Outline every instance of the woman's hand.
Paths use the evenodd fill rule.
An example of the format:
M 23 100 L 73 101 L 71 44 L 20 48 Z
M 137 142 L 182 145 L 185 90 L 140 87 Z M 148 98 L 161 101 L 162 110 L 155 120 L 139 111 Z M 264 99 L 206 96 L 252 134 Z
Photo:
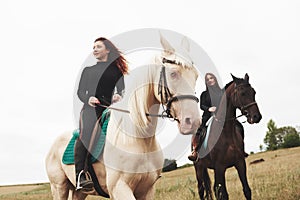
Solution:
M 208 110 L 209 112 L 214 113 L 216 111 L 216 107 L 214 105 L 212 108 L 211 106 Z
M 123 98 L 118 94 L 114 94 L 112 98 L 112 103 L 115 103 L 121 100 Z
M 96 104 L 100 104 L 100 102 L 96 97 L 92 96 L 89 98 L 88 104 L 93 107 L 96 107 Z

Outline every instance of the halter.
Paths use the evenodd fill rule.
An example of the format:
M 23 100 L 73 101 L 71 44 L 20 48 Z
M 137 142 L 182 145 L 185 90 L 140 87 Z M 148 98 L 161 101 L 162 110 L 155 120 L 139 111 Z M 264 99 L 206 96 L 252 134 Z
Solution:
M 183 65 L 179 62 L 174 61 L 176 60 L 171 60 L 164 58 L 162 60 L 162 65 L 158 87 L 158 94 L 160 95 L 161 99 L 161 103 L 163 110 L 161 114 L 150 114 L 148 113 L 145 115 L 155 117 L 160 117 L 164 118 L 165 117 L 170 118 L 176 121 L 179 121 L 176 117 L 172 116 L 171 111 L 171 107 L 173 102 L 175 102 L 186 99 L 190 99 L 196 101 L 198 104 L 199 100 L 196 96 L 192 95 L 181 95 L 173 96 L 170 91 L 168 87 L 165 67 L 166 69 L 165 63 L 175 64 L 179 65 Z M 165 107 L 164 105 L 166 105 L 166 109 Z

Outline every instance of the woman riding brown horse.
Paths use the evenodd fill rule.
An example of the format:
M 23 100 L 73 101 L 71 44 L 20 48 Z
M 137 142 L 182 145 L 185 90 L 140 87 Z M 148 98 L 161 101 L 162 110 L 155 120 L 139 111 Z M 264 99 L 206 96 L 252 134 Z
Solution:
M 198 184 L 198 191 L 200 199 L 204 199 L 204 190 L 206 193 L 206 199 L 212 199 L 212 194 L 210 180 L 207 169 L 214 169 L 214 179 L 215 177 L 214 189 L 215 195 L 217 199 L 227 200 L 228 198 L 225 181 L 225 173 L 226 169 L 233 166 L 236 168 L 243 187 L 244 194 L 247 200 L 251 200 L 251 190 L 248 183 L 246 173 L 246 167 L 243 148 L 244 146 L 243 139 L 235 124 L 236 118 L 236 109 L 240 108 L 242 115 L 246 115 L 248 123 L 252 124 L 260 121 L 262 117 L 260 113 L 259 109 L 255 100 L 255 91 L 249 83 L 249 77 L 247 73 L 243 79 L 237 78 L 232 75 L 233 81 L 227 84 L 225 88 L 225 92 L 220 103 L 219 109 L 213 119 L 207 141 L 204 145 L 202 145 L 198 152 L 200 158 L 194 163 Z

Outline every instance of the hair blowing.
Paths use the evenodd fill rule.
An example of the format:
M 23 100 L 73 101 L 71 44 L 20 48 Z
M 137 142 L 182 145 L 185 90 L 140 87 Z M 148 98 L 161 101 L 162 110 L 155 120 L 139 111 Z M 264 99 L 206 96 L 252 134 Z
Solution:
M 114 62 L 123 74 L 127 74 L 128 72 L 128 67 L 126 59 L 124 57 L 118 48 L 109 40 L 103 37 L 98 37 L 94 42 L 94 43 L 98 41 L 102 41 L 103 42 L 105 46 L 110 52 L 108 55 L 108 61 L 110 62 Z

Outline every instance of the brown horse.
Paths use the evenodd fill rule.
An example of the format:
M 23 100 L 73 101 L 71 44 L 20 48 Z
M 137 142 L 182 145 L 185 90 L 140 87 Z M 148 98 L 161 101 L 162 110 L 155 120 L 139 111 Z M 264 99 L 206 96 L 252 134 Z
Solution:
M 262 117 L 255 99 L 255 91 L 249 83 L 249 77 L 247 73 L 244 78 L 237 78 L 232 75 L 233 80 L 225 86 L 225 92 L 223 96 L 217 113 L 213 118 L 208 139 L 202 146 L 199 151 L 199 159 L 194 163 L 198 184 L 198 192 L 200 199 L 204 200 L 204 191 L 206 194 L 206 199 L 213 199 L 212 194 L 210 180 L 207 169 L 209 168 L 214 170 L 214 191 L 217 199 L 227 200 L 228 198 L 225 181 L 225 173 L 226 169 L 234 166 L 236 169 L 243 187 L 244 194 L 247 200 L 251 200 L 251 190 L 248 183 L 246 173 L 246 167 L 244 153 L 243 135 L 239 126 L 237 126 L 236 113 L 237 108 L 241 110 L 242 115 L 246 115 L 248 123 L 252 124 L 260 121 Z

